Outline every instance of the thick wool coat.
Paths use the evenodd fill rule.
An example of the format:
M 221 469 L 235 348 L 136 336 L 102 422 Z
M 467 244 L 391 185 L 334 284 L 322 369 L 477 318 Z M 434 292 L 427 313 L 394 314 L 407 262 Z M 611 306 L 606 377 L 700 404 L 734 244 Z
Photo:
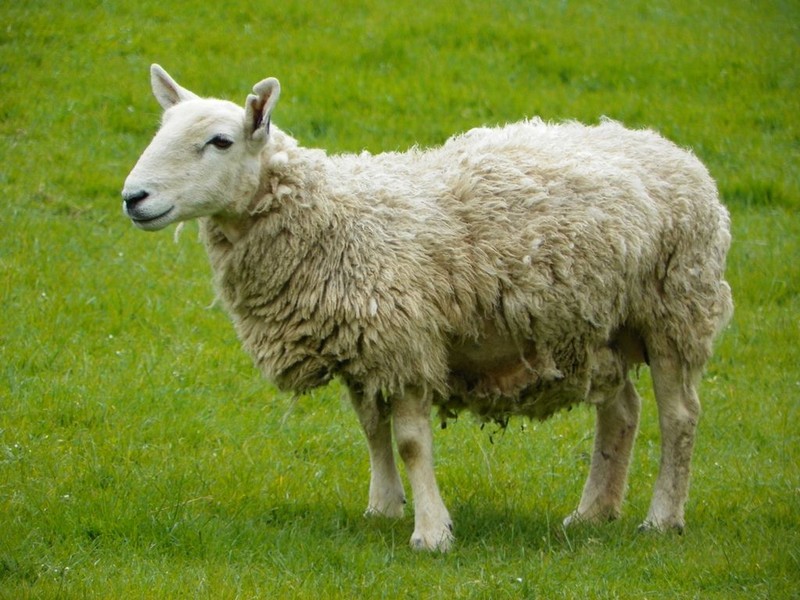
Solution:
M 220 296 L 247 351 L 269 379 L 285 390 L 305 391 L 338 376 L 370 397 L 389 397 L 410 384 L 429 390 L 446 417 L 463 408 L 501 422 L 514 413 L 542 419 L 560 408 L 622 385 L 628 367 L 670 347 L 689 365 L 700 367 L 710 355 L 713 338 L 732 313 L 731 292 L 722 275 L 730 241 L 729 218 L 708 171 L 692 154 L 650 131 L 631 131 L 610 120 L 591 127 L 573 123 L 555 125 L 533 120 L 502 127 L 475 129 L 433 149 L 394 153 L 327 156 L 323 151 L 306 149 L 274 126 L 262 155 L 260 191 L 255 200 L 238 210 L 251 221 L 243 237 L 232 245 L 215 219 L 202 218 L 202 230 Z

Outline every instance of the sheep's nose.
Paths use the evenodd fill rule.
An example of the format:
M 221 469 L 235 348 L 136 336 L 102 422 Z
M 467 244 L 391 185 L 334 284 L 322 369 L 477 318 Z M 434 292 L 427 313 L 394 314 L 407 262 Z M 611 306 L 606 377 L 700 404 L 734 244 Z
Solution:
M 148 191 L 141 190 L 136 192 L 123 192 L 123 200 L 126 208 L 131 209 L 133 208 L 142 201 L 146 199 L 149 195 Z

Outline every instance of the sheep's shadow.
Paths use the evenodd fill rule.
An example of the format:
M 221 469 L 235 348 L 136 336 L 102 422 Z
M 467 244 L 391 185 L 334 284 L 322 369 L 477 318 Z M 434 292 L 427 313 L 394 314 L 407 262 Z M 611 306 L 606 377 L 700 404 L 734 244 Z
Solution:
M 611 543 L 620 538 L 627 539 L 637 531 L 634 521 L 624 519 L 602 524 L 581 523 L 566 528 L 562 525 L 563 515 L 555 515 L 546 511 L 530 512 L 517 512 L 489 506 L 461 505 L 456 504 L 451 507 L 451 515 L 454 521 L 455 549 L 468 550 L 507 548 L 510 552 L 524 547 L 525 551 L 546 552 L 572 551 L 590 545 Z M 349 517 L 343 525 L 347 531 L 336 531 L 335 536 L 350 535 L 356 543 L 382 543 L 390 547 L 407 546 L 414 526 L 413 510 L 409 508 L 404 517 L 397 519 L 367 516 L 347 510 Z
M 252 556 L 255 551 L 268 562 L 287 556 L 313 556 L 321 552 L 333 560 L 344 560 L 355 553 L 388 556 L 412 555 L 409 542 L 414 526 L 413 507 L 409 506 L 403 518 L 395 519 L 365 515 L 358 500 L 322 501 L 288 499 L 270 504 L 254 502 L 244 510 L 234 503 L 210 503 L 204 508 L 196 506 L 177 520 L 165 518 L 156 523 L 150 515 L 139 521 L 138 534 L 149 549 L 164 556 L 220 557 Z M 455 503 L 450 511 L 454 521 L 455 542 L 451 554 L 491 552 L 508 556 L 533 552 L 550 554 L 571 553 L 590 546 L 627 543 L 636 528 L 629 520 L 597 526 L 585 524 L 563 529 L 560 518 L 548 511 L 520 512 L 489 505 Z M 103 532 L 92 532 L 93 538 L 100 537 Z

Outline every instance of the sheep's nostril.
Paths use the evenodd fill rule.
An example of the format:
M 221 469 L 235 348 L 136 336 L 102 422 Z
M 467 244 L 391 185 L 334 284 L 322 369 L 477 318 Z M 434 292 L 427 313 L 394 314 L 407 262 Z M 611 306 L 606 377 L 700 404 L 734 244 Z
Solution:
M 148 197 L 149 193 L 146 191 L 142 190 L 140 191 L 127 193 L 123 193 L 123 199 L 126 207 L 130 209 L 135 207 L 139 203 Z

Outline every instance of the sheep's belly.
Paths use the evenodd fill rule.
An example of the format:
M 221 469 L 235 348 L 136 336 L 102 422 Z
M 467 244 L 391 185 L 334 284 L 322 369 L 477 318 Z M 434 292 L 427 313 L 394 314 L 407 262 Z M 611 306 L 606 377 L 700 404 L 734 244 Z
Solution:
M 468 410 L 483 419 L 505 423 L 510 416 L 523 416 L 543 420 L 558 411 L 585 400 L 589 389 L 590 375 L 587 367 L 566 373 L 559 371 L 549 358 L 538 355 L 533 344 L 521 348 L 505 339 L 493 330 L 479 342 L 457 344 L 452 348 L 450 357 L 449 396 L 437 398 L 436 403 L 440 408 L 443 419 L 451 417 L 463 410 Z
M 443 419 L 455 417 L 457 413 L 467 409 L 483 420 L 506 424 L 510 416 L 524 416 L 534 419 L 543 420 L 560 410 L 587 400 L 588 377 L 568 377 L 552 380 L 544 380 L 531 370 L 531 366 L 520 362 L 515 369 L 507 368 L 502 370 L 478 373 L 451 372 L 450 393 L 447 398 L 440 397 L 436 401 Z
M 608 340 L 567 340 L 564 346 L 538 350 L 533 342 L 522 344 L 511 342 L 488 325 L 481 340 L 453 344 L 450 354 L 449 395 L 435 399 L 443 419 L 454 417 L 460 410 L 469 410 L 483 419 L 506 423 L 509 417 L 518 415 L 542 420 L 560 410 L 585 401 L 594 404 L 600 404 L 613 397 L 621 390 L 630 366 L 647 361 L 647 353 L 642 338 L 636 331 L 624 326 L 613 332 Z

